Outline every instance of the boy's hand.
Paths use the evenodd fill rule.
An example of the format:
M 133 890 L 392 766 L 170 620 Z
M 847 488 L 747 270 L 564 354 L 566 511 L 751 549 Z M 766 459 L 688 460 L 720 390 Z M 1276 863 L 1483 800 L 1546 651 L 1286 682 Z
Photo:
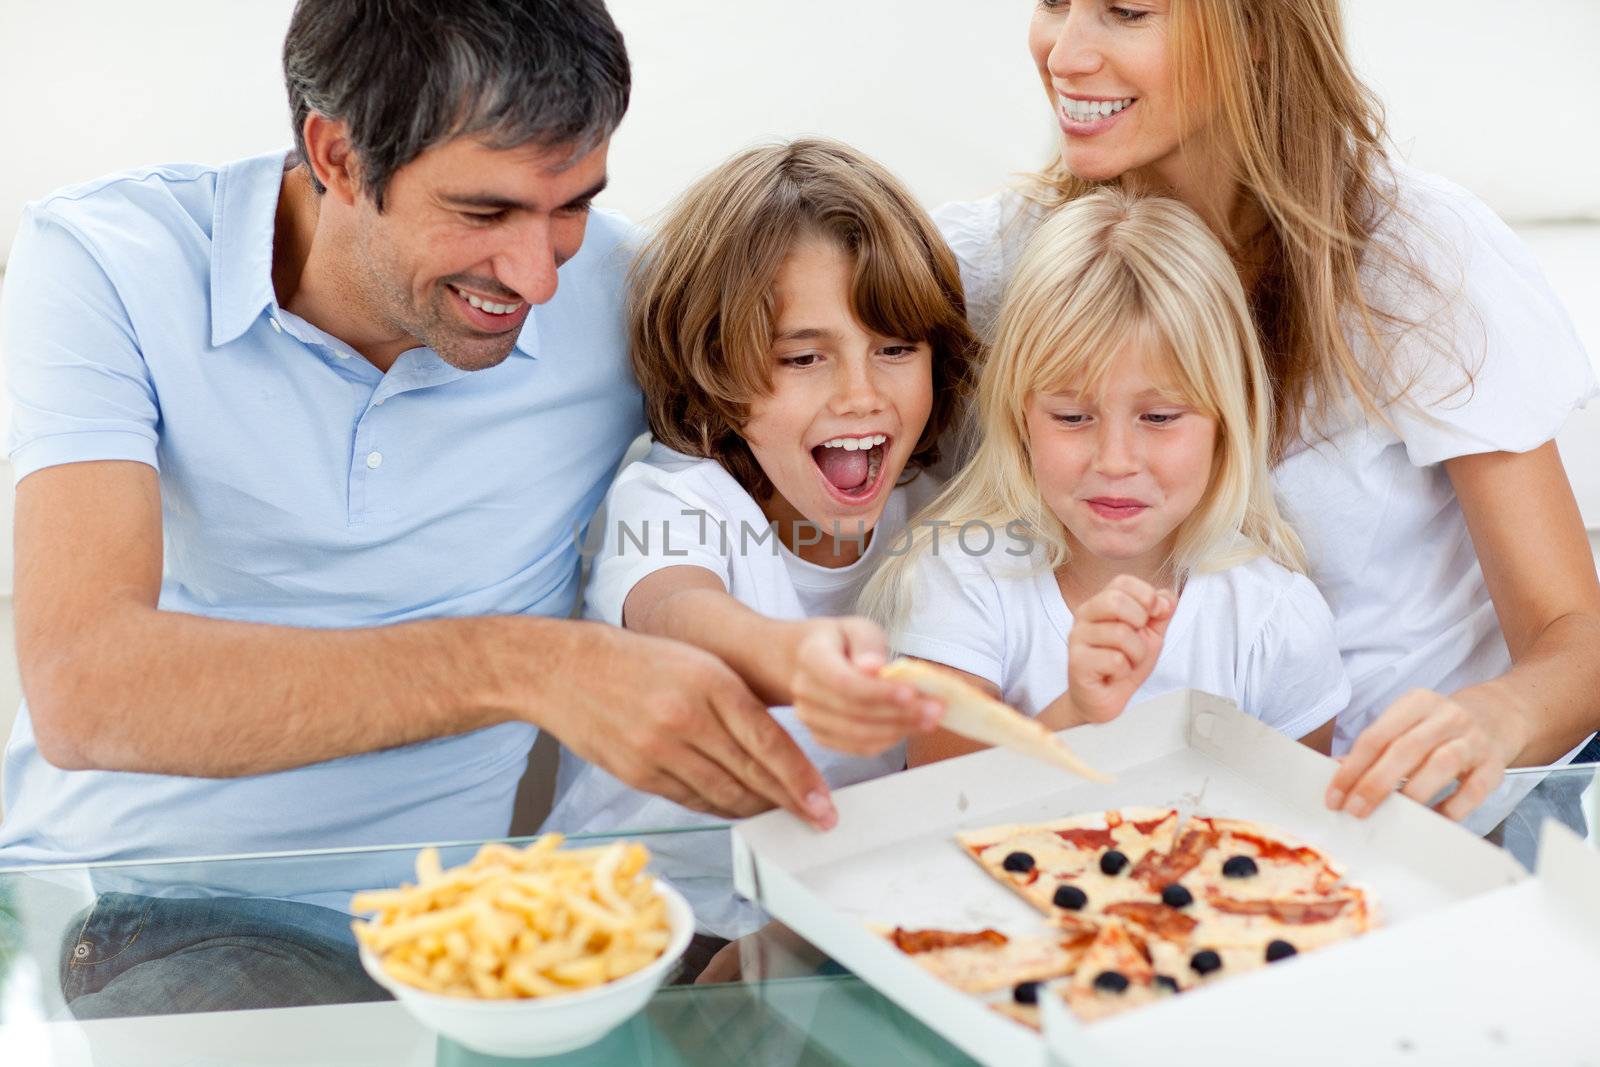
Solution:
M 794 653 L 793 702 L 798 716 L 821 744 L 838 751 L 861 756 L 873 756 L 913 735 L 933 729 L 944 709 L 939 702 L 923 696 L 908 685 L 881 680 L 876 675 L 888 660 L 887 636 L 878 625 L 863 617 L 814 618 L 797 624 L 800 629 Z
M 1116 577 L 1107 587 L 1079 607 L 1068 639 L 1068 696 L 1081 723 L 1107 722 L 1119 715 L 1136 690 L 1149 678 L 1157 661 L 1178 598 L 1169 590 L 1159 590 L 1139 579 L 1126 575 Z

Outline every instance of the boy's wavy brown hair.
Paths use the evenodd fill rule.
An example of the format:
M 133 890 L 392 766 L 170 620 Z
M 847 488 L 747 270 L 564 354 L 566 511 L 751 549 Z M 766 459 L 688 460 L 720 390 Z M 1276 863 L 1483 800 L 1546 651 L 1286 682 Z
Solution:
M 933 404 L 927 424 L 906 466 L 907 475 L 939 462 L 938 441 L 964 411 L 978 357 L 978 344 L 968 324 L 957 262 L 925 211 L 886 169 L 847 145 L 819 138 L 749 149 L 726 162 L 685 191 L 642 252 L 631 277 L 628 324 L 632 364 L 644 394 L 648 421 L 655 440 L 686 454 L 717 460 L 759 501 L 774 490 L 742 436 L 751 401 L 771 391 L 769 352 L 775 331 L 773 283 L 786 257 L 802 237 L 815 234 L 835 241 L 853 257 L 852 310 L 865 327 L 881 335 L 929 343 L 932 350 Z

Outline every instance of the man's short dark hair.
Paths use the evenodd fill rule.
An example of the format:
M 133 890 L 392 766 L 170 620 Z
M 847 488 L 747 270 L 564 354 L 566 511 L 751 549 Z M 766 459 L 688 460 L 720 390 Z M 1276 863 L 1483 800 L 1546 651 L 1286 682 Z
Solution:
M 385 190 L 394 173 L 433 145 L 463 135 L 477 135 L 494 147 L 571 147 L 575 160 L 612 134 L 627 110 L 631 74 L 624 43 L 602 0 L 298 0 L 284 45 L 284 69 L 298 153 L 305 160 L 304 123 L 310 111 L 347 123 L 363 189 L 381 211 Z

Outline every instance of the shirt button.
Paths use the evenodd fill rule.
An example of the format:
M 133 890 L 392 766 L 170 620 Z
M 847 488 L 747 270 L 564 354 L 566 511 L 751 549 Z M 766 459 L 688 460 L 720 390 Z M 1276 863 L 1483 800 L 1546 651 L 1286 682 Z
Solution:
M 373 402 L 374 406 L 381 406 L 385 403 L 386 397 L 377 397 Z
M 369 469 L 377 469 L 381 464 L 383 460 L 382 454 L 377 451 L 371 451 L 366 458 L 366 464 Z
M 275 318 L 268 319 L 269 320 L 274 331 L 280 333 L 284 330 L 280 322 Z
M 87 959 L 92 951 L 92 947 L 90 943 L 86 941 L 82 941 L 77 944 L 73 950 L 73 954 L 74 958 L 81 961 Z
M 338 359 L 345 360 L 350 358 L 350 354 L 337 349 L 333 349 L 333 353 Z

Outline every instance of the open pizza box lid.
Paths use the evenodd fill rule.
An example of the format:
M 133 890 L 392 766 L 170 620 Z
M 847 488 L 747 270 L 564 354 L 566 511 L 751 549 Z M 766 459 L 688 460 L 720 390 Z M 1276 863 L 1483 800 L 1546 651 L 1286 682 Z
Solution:
M 1532 1032 L 1571 1034 L 1576 1016 L 1568 1009 L 1579 993 L 1600 994 L 1600 981 L 1580 981 L 1589 971 L 1549 978 L 1569 991 L 1558 999 L 1529 965 L 1544 966 L 1543 940 L 1562 942 L 1561 961 L 1586 960 L 1600 980 L 1600 953 L 1574 935 L 1553 932 L 1578 922 L 1583 892 L 1600 903 L 1600 873 L 1587 873 L 1581 847 L 1550 849 L 1547 861 L 1562 871 L 1564 908 L 1550 905 L 1552 872 L 1530 879 L 1509 854 L 1403 797 L 1391 798 L 1367 821 L 1328 811 L 1321 801 L 1335 764 L 1242 713 L 1228 700 L 1189 689 L 1132 707 L 1112 723 L 1069 730 L 1062 737 L 1084 760 L 1117 777 L 1109 786 L 1092 783 L 1016 753 L 993 749 L 837 790 L 838 828 L 824 835 L 780 811 L 739 822 L 731 835 L 737 889 L 980 1062 L 1017 1067 L 1093 1064 L 1299 1062 L 1310 1045 L 1330 1063 L 1377 1062 L 1364 1053 L 1370 1047 L 1396 1051 L 1435 1039 L 1453 1005 L 1440 991 L 1473 987 L 1472 1006 L 1498 1001 L 1505 1011 L 1478 1016 L 1456 1010 L 1456 1020 L 1505 1019 L 1472 1035 L 1471 1047 Z M 1052 1014 L 1049 1042 L 929 974 L 876 932 L 896 926 L 965 930 L 992 927 L 1016 936 L 1048 929 L 1034 910 L 981 869 L 952 839 L 958 830 L 1139 805 L 1168 805 L 1189 812 L 1253 819 L 1296 836 L 1330 855 L 1373 893 L 1384 929 L 1086 1027 L 1064 1012 Z M 1453 963 L 1438 974 L 1448 943 L 1471 944 L 1485 962 L 1476 975 Z M 1384 976 L 1370 1017 L 1352 984 L 1367 971 Z M 1424 1030 L 1398 1025 L 1414 1016 L 1442 1021 Z M 1499 1060 L 1522 1060 L 1514 1045 L 1503 1045 Z

